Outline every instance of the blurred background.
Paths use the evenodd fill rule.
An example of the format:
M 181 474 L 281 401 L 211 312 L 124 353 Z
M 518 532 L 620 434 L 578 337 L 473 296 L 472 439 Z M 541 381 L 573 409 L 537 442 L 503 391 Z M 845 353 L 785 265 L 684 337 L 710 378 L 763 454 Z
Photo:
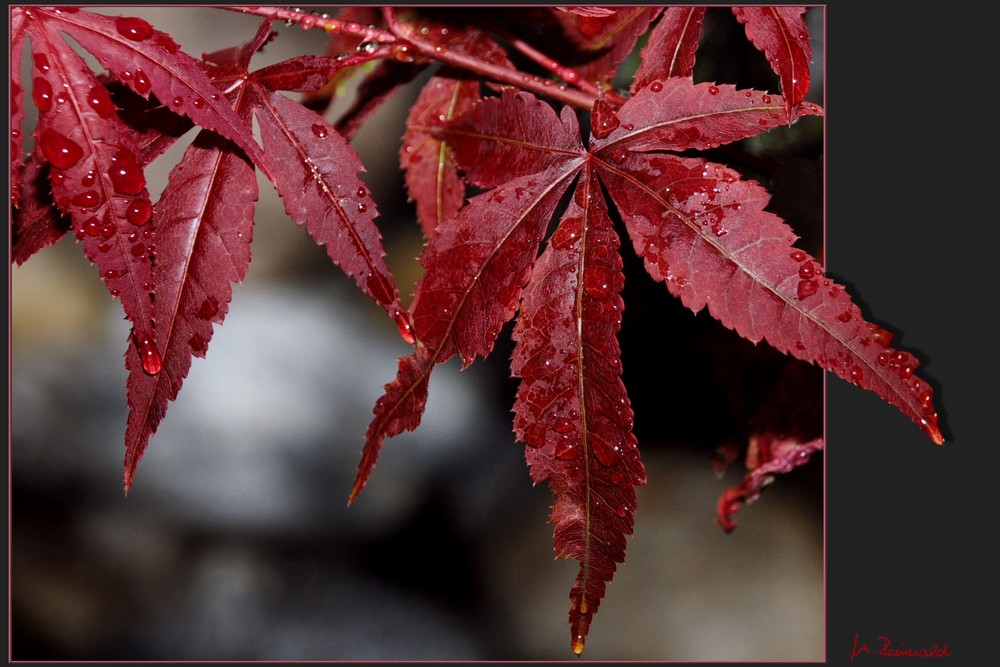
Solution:
M 383 311 L 369 302 L 286 215 L 271 185 L 261 178 L 251 268 L 204 360 L 197 359 L 138 468 L 134 489 L 125 498 L 120 485 L 126 410 L 123 359 L 129 327 L 71 236 L 11 269 L 11 412 L 10 563 L 11 654 L 15 660 L 563 660 L 571 657 L 567 613 L 577 562 L 553 560 L 548 487 L 533 487 L 510 421 L 516 383 L 509 378 L 510 343 L 503 334 L 492 357 L 461 372 L 454 362 L 436 369 L 419 430 L 387 440 L 369 483 L 353 507 L 346 506 L 372 407 L 408 349 Z M 593 623 L 583 660 L 820 661 L 824 659 L 823 457 L 781 478 L 735 517 L 741 525 L 729 536 L 715 523 L 715 500 L 745 472 L 737 462 L 721 479 L 712 474 L 711 454 L 742 436 L 748 407 L 763 397 L 777 360 L 701 314 L 695 316 L 643 273 L 641 264 L 627 251 L 622 363 L 649 483 L 640 489 L 635 535 Z M 808 119 L 713 156 L 759 180 L 775 193 L 772 205 L 803 237 L 802 247 L 819 256 L 822 242 L 822 122 Z M 424 76 L 379 109 L 352 141 L 364 161 L 390 264 L 405 299 L 419 275 L 420 234 L 397 161 L 405 117 Z M 260 22 L 253 17 L 207 8 L 116 8 L 97 11 L 144 17 L 194 55 L 249 41 Z M 742 28 L 725 10 L 710 9 L 696 77 L 778 90 L 760 53 L 740 40 Z M 276 24 L 279 35 L 254 61 L 255 67 L 326 49 L 326 33 Z M 807 11 L 814 47 L 813 100 L 822 104 L 822 7 Z M 148 177 L 154 200 L 185 145 L 183 141 L 153 165 Z

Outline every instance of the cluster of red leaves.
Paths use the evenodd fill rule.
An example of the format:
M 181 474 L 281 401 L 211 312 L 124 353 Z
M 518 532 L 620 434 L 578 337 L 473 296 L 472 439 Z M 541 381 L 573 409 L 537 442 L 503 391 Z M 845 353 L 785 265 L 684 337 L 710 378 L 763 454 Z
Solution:
M 824 276 L 822 264 L 794 245 L 797 238 L 785 222 L 767 209 L 769 192 L 733 169 L 692 154 L 749 138 L 823 110 L 803 100 L 809 88 L 810 45 L 801 7 L 742 7 L 732 11 L 779 78 L 783 95 L 692 79 L 705 7 L 525 8 L 478 12 L 450 21 L 416 11 L 345 9 L 335 19 L 273 9 L 248 44 L 193 58 L 147 21 L 64 8 L 15 7 L 10 15 L 12 260 L 18 264 L 72 231 L 133 327 L 126 354 L 128 415 L 124 482 L 129 489 L 139 460 L 197 356 L 205 356 L 215 324 L 223 323 L 232 292 L 249 268 L 258 168 L 282 197 L 288 215 L 392 318 L 413 348 L 375 406 L 350 502 L 366 485 L 384 439 L 419 426 L 433 368 L 458 354 L 464 367 L 490 354 L 503 325 L 516 317 L 511 373 L 521 379 L 513 410 L 533 482 L 547 481 L 556 497 L 552 512 L 556 555 L 581 563 L 571 595 L 572 649 L 582 653 L 588 629 L 633 532 L 637 486 L 645 484 L 617 342 L 623 309 L 621 240 L 613 220 L 617 217 L 649 274 L 695 313 L 703 309 L 744 338 L 824 368 L 895 405 L 940 444 L 930 387 L 913 373 L 919 363 L 910 353 L 891 348 L 888 333 L 866 321 L 843 287 Z M 365 169 L 348 140 L 376 108 L 423 69 L 438 64 L 408 115 L 399 162 L 427 242 L 411 305 L 405 310 L 385 262 L 375 204 L 359 175 Z M 719 521 L 729 531 L 739 502 L 753 500 L 773 474 L 791 469 L 822 447 L 822 439 L 794 437 L 777 414 L 764 421 L 771 429 L 751 437 L 747 478 L 720 498 Z M 274 17 L 325 27 L 331 36 L 327 56 L 301 56 L 254 71 L 250 59 L 271 40 Z M 201 130 L 173 169 L 160 200 L 151 202 L 143 170 L 195 125 Z M 30 97 L 39 112 L 32 151 L 24 157 L 21 60 L 27 38 L 31 45 Z M 362 71 L 356 102 L 334 125 L 323 114 L 341 80 Z M 643 35 L 648 36 L 628 91 L 613 90 L 614 76 Z M 517 26 L 537 25 L 558 51 L 558 63 L 516 33 Z M 557 79 L 525 75 L 513 64 L 512 48 L 534 59 Z M 535 92 L 558 102 L 589 100 L 590 135 L 582 135 L 576 110 L 546 101 Z M 65 36 L 96 57 L 107 73 L 94 74 Z

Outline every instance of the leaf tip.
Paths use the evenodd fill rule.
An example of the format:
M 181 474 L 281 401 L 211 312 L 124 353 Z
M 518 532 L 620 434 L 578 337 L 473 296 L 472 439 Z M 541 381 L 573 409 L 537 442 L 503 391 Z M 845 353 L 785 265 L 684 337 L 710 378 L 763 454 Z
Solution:
M 584 650 L 585 646 L 585 638 L 581 635 L 575 635 L 571 643 L 571 647 L 574 653 L 577 657 L 581 656 Z

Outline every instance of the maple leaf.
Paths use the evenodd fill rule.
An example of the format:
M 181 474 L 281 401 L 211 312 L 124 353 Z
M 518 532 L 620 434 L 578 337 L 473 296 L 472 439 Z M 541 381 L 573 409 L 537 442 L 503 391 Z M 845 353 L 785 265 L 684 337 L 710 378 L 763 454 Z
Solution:
M 398 292 L 383 259 L 380 236 L 373 223 L 378 211 L 358 173 L 364 168 L 344 139 L 321 116 L 281 94 L 280 90 L 313 91 L 322 87 L 343 63 L 337 59 L 303 56 L 249 72 L 250 57 L 274 37 L 266 20 L 248 44 L 207 55 L 205 69 L 217 85 L 228 88 L 237 115 L 248 128 L 256 117 L 265 151 L 255 161 L 283 198 L 286 211 L 296 224 L 305 225 L 311 236 L 362 290 L 393 316 L 404 335 L 410 326 L 399 305 Z M 128 385 L 130 413 L 126 436 L 125 486 L 127 490 L 147 443 L 165 414 L 168 401 L 175 399 L 190 366 L 191 355 L 204 356 L 212 336 L 212 322 L 222 323 L 231 297 L 230 283 L 241 283 L 249 265 L 256 186 L 253 166 L 234 144 L 207 136 L 195 141 L 175 170 L 157 210 L 161 217 L 159 279 L 168 286 L 157 302 L 161 313 L 157 344 L 167 350 L 171 364 L 166 377 L 150 379 L 131 372 Z M 125 364 L 132 372 L 135 356 L 127 355 Z
M 400 163 L 404 170 L 407 189 L 410 197 L 416 204 L 417 219 L 427 237 L 433 236 L 440 223 L 453 217 L 464 204 L 465 186 L 444 142 L 433 135 L 433 130 L 469 111 L 481 98 L 481 85 L 478 80 L 447 68 L 442 72 L 438 72 L 424 85 L 407 118 L 407 126 L 400 155 Z M 484 31 L 471 28 L 445 28 L 446 38 L 441 41 L 450 49 L 472 54 L 494 64 L 513 67 L 505 53 Z M 443 26 L 424 25 L 428 33 L 441 35 Z
M 621 263 L 618 240 L 602 202 L 606 190 L 648 272 L 694 312 L 703 309 L 751 342 L 765 340 L 779 351 L 816 364 L 876 393 L 908 414 L 936 440 L 940 439 L 926 384 L 883 362 L 890 350 L 881 344 L 842 288 L 823 276 L 820 264 L 793 245 L 797 237 L 780 218 L 764 210 L 769 198 L 764 188 L 721 165 L 672 153 L 703 150 L 757 135 L 785 122 L 787 106 L 782 96 L 674 77 L 650 82 L 616 112 L 600 97 L 595 104 L 589 149 L 578 141 L 575 117 L 565 109 L 561 116 L 529 93 L 509 93 L 477 103 L 472 110 L 433 133 L 448 143 L 468 182 L 490 190 L 474 198 L 429 241 L 421 260 L 426 270 L 417 287 L 412 313 L 419 349 L 400 363 L 400 372 L 376 406 L 351 500 L 355 498 L 372 470 L 383 438 L 417 426 L 432 365 L 459 353 L 465 366 L 488 354 L 501 324 L 514 315 L 513 297 L 524 289 L 516 326 L 512 374 L 522 378 L 514 408 L 516 434 L 525 444 L 533 482 L 548 480 L 556 498 L 552 516 L 556 556 L 578 559 L 581 569 L 571 594 L 572 650 L 582 652 L 590 622 L 618 563 L 624 562 L 625 536 L 631 533 L 636 487 L 646 480 L 631 431 L 632 416 L 623 384 L 616 336 L 621 316 Z M 579 181 L 573 200 L 538 260 L 536 236 L 547 226 L 552 200 L 561 197 L 576 177 Z M 756 482 L 805 450 L 775 444 L 773 463 L 760 466 Z M 795 107 L 796 116 L 821 115 L 821 108 L 804 102 Z M 496 284 L 495 263 L 504 265 L 506 282 Z M 500 298 L 484 300 L 484 288 Z M 758 487 L 747 486 L 743 498 Z

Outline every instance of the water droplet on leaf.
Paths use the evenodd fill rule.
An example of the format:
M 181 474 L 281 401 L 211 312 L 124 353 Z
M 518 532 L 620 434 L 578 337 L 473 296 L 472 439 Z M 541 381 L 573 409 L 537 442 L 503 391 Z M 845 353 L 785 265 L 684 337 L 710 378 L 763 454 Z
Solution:
M 589 268 L 586 272 L 584 279 L 584 287 L 588 294 L 595 299 L 602 300 L 609 298 L 612 294 L 614 289 L 612 272 L 603 267 L 598 266 Z
M 133 83 L 135 91 L 141 95 L 147 94 L 151 88 L 151 84 L 147 76 L 141 69 L 137 69 L 135 73 Z
M 121 148 L 114 153 L 111 166 L 108 173 L 115 191 L 119 194 L 138 194 L 146 188 L 146 182 L 143 172 L 136 162 L 133 153 L 126 148 Z
M 110 116 L 115 112 L 115 108 L 105 87 L 101 85 L 96 85 L 90 89 L 87 95 L 87 102 L 99 116 L 106 118 Z
M 324 138 L 327 136 L 328 132 L 327 128 L 322 124 L 316 123 L 311 126 L 312 133 L 318 138 Z
M 713 85 L 708 88 L 708 90 L 709 94 L 713 95 L 717 95 L 720 91 L 718 87 Z
M 100 198 L 98 193 L 92 189 L 84 192 L 74 195 L 71 203 L 82 208 L 92 208 L 98 205 Z
M 814 280 L 801 280 L 798 285 L 797 292 L 798 298 L 801 300 L 806 298 L 814 294 L 818 291 L 818 283 Z
M 575 442 L 569 437 L 564 435 L 558 439 L 556 444 L 554 453 L 556 457 L 561 460 L 572 460 L 578 458 L 579 454 L 579 448 Z
M 151 336 L 144 334 L 136 334 L 135 336 L 138 346 L 139 352 L 144 370 L 151 375 L 156 375 L 162 370 L 162 359 L 159 351 Z
M 33 82 L 32 97 L 37 108 L 41 112 L 46 112 L 50 110 L 52 106 L 52 87 L 46 79 L 40 77 L 36 77 Z
M 663 87 L 662 82 L 658 81 L 653 81 L 649 86 L 650 91 L 656 93 L 662 91 Z
M 153 29 L 151 25 L 143 19 L 136 17 L 118 17 L 116 20 L 116 28 L 119 34 L 133 41 L 141 41 L 150 37 L 153 33 Z
M 153 211 L 152 205 L 147 201 L 143 199 L 134 199 L 129 205 L 125 213 L 126 220 L 133 225 L 140 226 L 148 223 L 152 215 Z

